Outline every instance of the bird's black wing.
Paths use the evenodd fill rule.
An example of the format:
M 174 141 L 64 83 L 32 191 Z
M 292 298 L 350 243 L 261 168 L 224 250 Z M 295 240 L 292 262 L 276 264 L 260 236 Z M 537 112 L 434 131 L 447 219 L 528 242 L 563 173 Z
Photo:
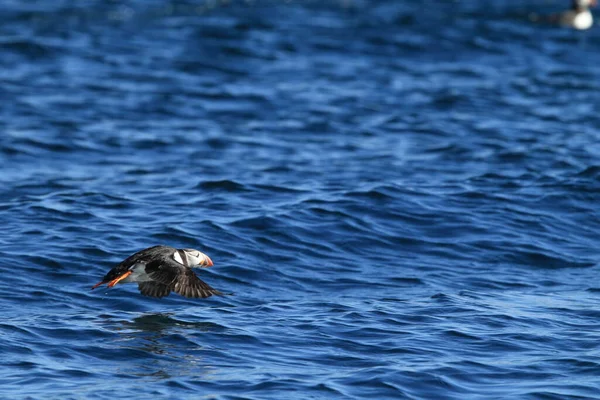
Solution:
M 107 273 L 104 277 L 102 282 L 108 282 L 119 277 L 125 273 L 134 265 L 140 263 L 146 263 L 153 259 L 166 259 L 168 255 L 173 253 L 176 249 L 162 245 L 158 245 L 140 251 L 128 257 Z
M 172 289 L 168 286 L 157 282 L 148 281 L 146 282 L 142 282 L 138 283 L 138 287 L 141 294 L 145 296 L 160 298 L 165 297 L 169 295 Z
M 188 298 L 206 298 L 215 295 L 223 295 L 220 291 L 214 289 L 206 283 L 199 279 L 191 269 L 186 268 L 183 274 L 178 275 L 177 279 L 173 287 L 173 291 Z
M 138 263 L 144 263 L 148 262 L 152 260 L 160 259 L 164 259 L 173 253 L 177 249 L 167 246 L 161 245 L 157 245 L 152 247 L 141 250 L 132 255 L 128 257 L 120 263 L 118 267 L 122 267 L 129 268 L 134 265 Z
M 199 279 L 191 269 L 169 259 L 165 259 L 148 263 L 145 270 L 148 275 L 155 281 L 170 288 L 170 289 L 183 296 L 190 298 L 206 298 L 215 295 L 222 295 L 221 292 L 211 287 L 206 283 Z

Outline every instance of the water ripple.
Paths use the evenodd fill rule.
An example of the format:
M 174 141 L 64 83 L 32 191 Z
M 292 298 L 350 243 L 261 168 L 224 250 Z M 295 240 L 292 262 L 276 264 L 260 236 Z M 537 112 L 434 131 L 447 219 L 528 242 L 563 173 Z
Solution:
M 423 13 L 423 4 L 386 1 L 275 2 L 203 1 L 66 4 L 9 0 L 1 18 L 2 112 L 0 215 L 2 219 L 0 300 L 3 365 L 0 386 L 0 398 L 151 397 L 197 398 L 201 392 L 225 399 L 328 398 L 561 399 L 598 399 L 598 250 L 598 116 L 594 111 L 599 79 L 597 30 L 578 32 L 533 24 L 526 15 L 557 11 L 510 1 L 441 3 Z M 216 265 L 199 273 L 203 280 L 230 295 L 198 301 L 174 295 L 158 300 L 140 296 L 134 284 L 90 291 L 107 270 L 136 250 L 159 243 L 200 249 L 210 255 Z

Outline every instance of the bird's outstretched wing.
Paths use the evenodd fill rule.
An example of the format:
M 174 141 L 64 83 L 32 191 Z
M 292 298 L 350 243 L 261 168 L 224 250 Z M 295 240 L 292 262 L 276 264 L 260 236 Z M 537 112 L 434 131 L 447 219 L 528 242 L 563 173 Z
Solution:
M 154 282 L 158 283 L 183 296 L 190 298 L 206 298 L 215 295 L 222 295 L 221 292 L 211 287 L 206 283 L 199 279 L 191 269 L 178 263 L 173 260 L 163 259 L 163 260 L 147 263 L 145 270 L 146 272 Z
M 157 282 L 147 281 L 149 282 L 142 282 L 138 283 L 138 287 L 141 294 L 145 296 L 160 298 L 168 296 L 172 289 L 168 286 Z
M 211 287 L 206 283 L 199 279 L 192 270 L 186 268 L 183 274 L 179 274 L 172 290 L 181 295 L 190 298 L 206 298 L 215 295 L 222 295 L 221 292 Z

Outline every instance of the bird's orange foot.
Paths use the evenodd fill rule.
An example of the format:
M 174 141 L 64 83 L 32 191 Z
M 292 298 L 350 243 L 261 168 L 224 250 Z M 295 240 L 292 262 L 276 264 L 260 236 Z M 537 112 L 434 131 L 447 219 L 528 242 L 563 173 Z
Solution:
M 133 271 L 128 271 L 119 277 L 109 282 L 107 286 L 109 287 L 109 288 L 114 286 L 120 281 L 126 278 L 133 273 L 131 272 Z

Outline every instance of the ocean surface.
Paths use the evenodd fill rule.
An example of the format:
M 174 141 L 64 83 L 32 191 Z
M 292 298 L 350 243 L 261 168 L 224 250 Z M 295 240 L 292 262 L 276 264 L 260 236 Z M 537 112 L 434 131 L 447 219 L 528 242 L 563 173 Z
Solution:
M 287 1 L 4 0 L 0 14 L 0 399 L 152 399 L 600 399 L 600 27 L 581 32 L 530 22 L 530 13 L 549 14 L 569 5 L 567 1 Z M 234 295 L 195 300 L 174 294 L 161 300 L 141 296 L 135 284 L 89 290 L 108 270 L 130 254 L 155 244 L 198 249 L 211 256 L 215 266 L 198 274 L 211 286 Z

